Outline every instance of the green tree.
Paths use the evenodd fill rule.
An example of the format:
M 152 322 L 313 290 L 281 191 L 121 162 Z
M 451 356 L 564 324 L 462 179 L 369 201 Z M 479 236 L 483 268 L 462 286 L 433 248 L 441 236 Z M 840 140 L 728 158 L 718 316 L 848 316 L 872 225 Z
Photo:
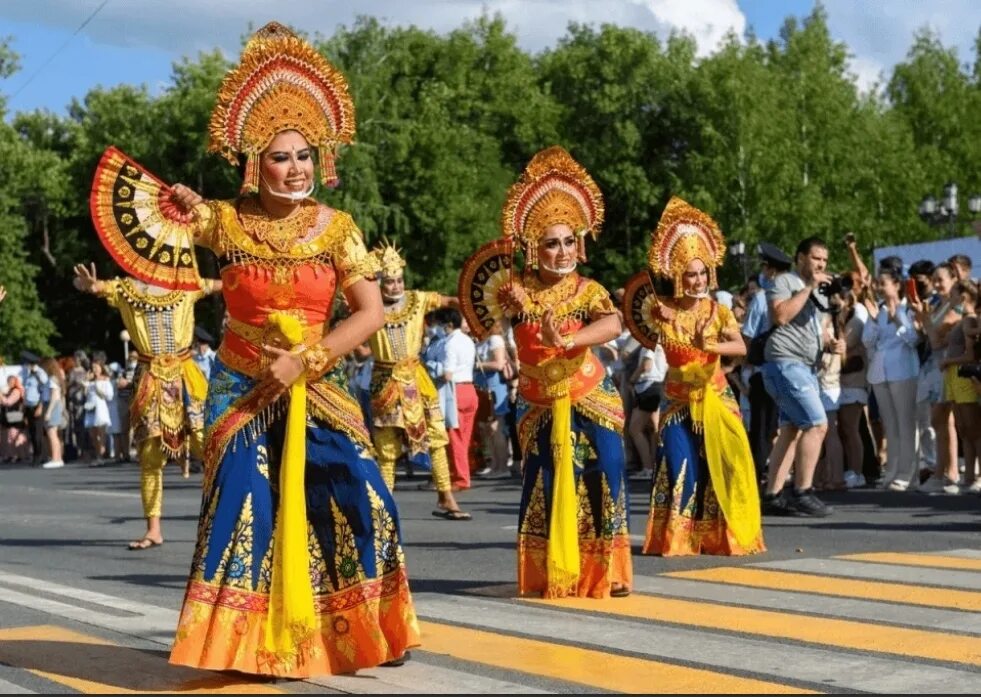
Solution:
M 25 143 L 6 121 L 0 121 L 0 178 L 5 184 L 0 190 L 0 284 L 6 287 L 8 295 L 0 306 L 0 354 L 8 360 L 15 360 L 23 348 L 46 354 L 50 352 L 49 341 L 55 332 L 54 324 L 47 316 L 35 285 L 39 270 L 37 265 L 31 262 L 28 252 L 30 245 L 30 221 L 27 216 L 29 207 L 49 194 L 59 162 Z M 0 79 L 8 78 L 17 71 L 18 64 L 17 55 L 10 49 L 8 38 L 0 41 Z M 5 100 L 0 99 L 0 116 L 5 112 Z

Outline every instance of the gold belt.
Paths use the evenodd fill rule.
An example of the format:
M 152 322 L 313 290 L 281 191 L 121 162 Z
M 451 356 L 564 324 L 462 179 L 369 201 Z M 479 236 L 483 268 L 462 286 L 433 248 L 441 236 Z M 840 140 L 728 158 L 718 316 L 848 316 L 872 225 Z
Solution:
M 233 318 L 228 318 L 227 329 L 245 340 L 260 348 L 265 345 L 269 345 L 279 348 L 288 348 L 288 343 L 276 328 L 268 325 L 258 326 L 252 325 Z M 324 334 L 324 328 L 323 324 L 304 326 L 304 345 L 309 346 L 320 341 Z
M 571 359 L 555 358 L 538 365 L 534 365 L 527 363 L 520 363 L 519 374 L 534 380 L 550 384 L 558 383 L 575 375 L 582 367 L 587 354 L 583 353 Z
M 152 375 L 157 378 L 166 381 L 170 381 L 175 379 L 180 376 L 183 362 L 191 358 L 191 351 L 189 348 L 175 353 L 165 353 L 154 355 L 138 354 L 138 362 L 147 366 L 147 368 Z
M 415 368 L 421 364 L 419 357 L 411 356 L 396 362 L 375 361 L 374 368 L 379 374 L 390 375 L 397 378 L 408 380 L 414 379 L 414 374 Z

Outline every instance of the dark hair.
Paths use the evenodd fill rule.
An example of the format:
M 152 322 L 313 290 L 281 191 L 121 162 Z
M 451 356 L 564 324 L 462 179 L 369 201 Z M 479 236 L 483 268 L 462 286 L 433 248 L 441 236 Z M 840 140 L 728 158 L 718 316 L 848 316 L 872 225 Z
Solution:
M 794 257 L 795 262 L 797 261 L 800 255 L 808 255 L 814 247 L 819 247 L 827 249 L 826 243 L 820 238 L 816 236 L 811 236 L 801 241 L 798 245 L 795 252 Z
M 909 276 L 923 275 L 927 276 L 931 276 L 936 268 L 936 266 L 932 261 L 925 259 L 921 259 L 910 265 L 908 272 Z
M 954 254 L 948 260 L 948 262 L 954 265 L 961 266 L 969 270 L 973 268 L 971 256 L 962 254 Z
M 439 321 L 443 324 L 448 325 L 452 325 L 454 329 L 462 327 L 462 315 L 456 308 L 448 307 L 439 310 Z
M 948 261 L 939 263 L 935 266 L 934 272 L 941 270 L 945 270 L 949 276 L 956 279 L 957 274 L 952 263 Z
M 879 272 L 878 276 L 887 276 L 895 283 L 899 286 L 899 295 L 901 298 L 905 296 L 905 291 L 902 274 L 900 270 L 892 266 L 880 264 Z
M 898 256 L 888 256 L 879 261 L 879 273 L 883 273 L 887 269 L 895 270 L 899 275 L 901 280 L 904 263 L 902 258 Z

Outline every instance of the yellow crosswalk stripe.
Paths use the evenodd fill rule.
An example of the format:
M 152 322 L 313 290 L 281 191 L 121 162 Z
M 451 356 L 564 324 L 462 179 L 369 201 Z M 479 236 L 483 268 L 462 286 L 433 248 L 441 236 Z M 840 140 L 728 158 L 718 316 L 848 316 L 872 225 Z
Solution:
M 971 571 L 981 571 L 981 559 L 928 554 L 894 553 L 884 552 L 880 553 L 871 553 L 840 555 L 834 558 L 855 561 L 863 561 L 888 564 L 928 567 L 932 567 L 940 569 L 951 569 Z
M 431 622 L 421 622 L 423 651 L 449 655 L 455 658 L 491 666 L 622 693 L 711 693 L 814 694 L 814 692 L 783 684 L 707 670 L 519 637 Z
M 961 589 L 941 588 L 885 582 L 841 578 L 815 574 L 758 569 L 746 567 L 718 567 L 707 569 L 666 573 L 664 576 L 787 591 L 796 591 L 823 595 L 971 611 L 981 611 L 981 593 Z
M 688 626 L 730 631 L 793 640 L 815 644 L 976 665 L 981 665 L 981 637 L 953 636 L 948 634 L 868 623 L 722 605 L 701 601 L 697 602 L 661 597 L 635 594 L 600 605 L 594 599 L 572 598 L 557 600 L 527 600 L 531 602 L 585 611 L 598 612 Z
M 171 694 L 175 693 L 274 694 L 285 692 L 270 685 L 210 672 L 169 665 L 165 656 L 121 646 L 97 637 L 54 626 L 40 625 L 0 629 L 0 664 L 22 669 L 56 683 L 85 694 Z

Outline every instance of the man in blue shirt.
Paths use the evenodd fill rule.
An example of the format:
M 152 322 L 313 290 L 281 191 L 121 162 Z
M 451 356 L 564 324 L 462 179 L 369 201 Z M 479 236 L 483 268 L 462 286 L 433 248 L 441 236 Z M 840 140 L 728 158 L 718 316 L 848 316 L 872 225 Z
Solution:
M 772 287 L 775 278 L 791 269 L 793 260 L 775 245 L 764 242 L 759 244 L 758 249 L 761 261 L 760 288 L 750 299 L 741 331 L 748 348 L 753 345 L 754 339 L 763 342 L 772 326 L 765 291 Z M 773 440 L 778 428 L 778 414 L 774 400 L 766 391 L 759 366 L 754 366 L 749 382 L 750 426 L 748 434 L 758 480 L 761 484 L 767 471 L 767 460 L 772 449 Z
M 40 357 L 33 353 L 25 350 L 21 355 L 23 365 L 21 373 L 21 379 L 24 389 L 25 417 L 32 448 L 32 465 L 39 465 L 42 459 L 43 435 L 43 416 L 44 408 L 49 398 L 48 377 L 44 370 L 39 367 Z
M 212 347 L 214 343 L 214 339 L 209 332 L 198 326 L 194 330 L 194 335 L 196 343 L 196 349 L 192 357 L 192 359 L 201 370 L 206 380 L 210 380 L 210 374 L 214 364 L 216 354 Z

